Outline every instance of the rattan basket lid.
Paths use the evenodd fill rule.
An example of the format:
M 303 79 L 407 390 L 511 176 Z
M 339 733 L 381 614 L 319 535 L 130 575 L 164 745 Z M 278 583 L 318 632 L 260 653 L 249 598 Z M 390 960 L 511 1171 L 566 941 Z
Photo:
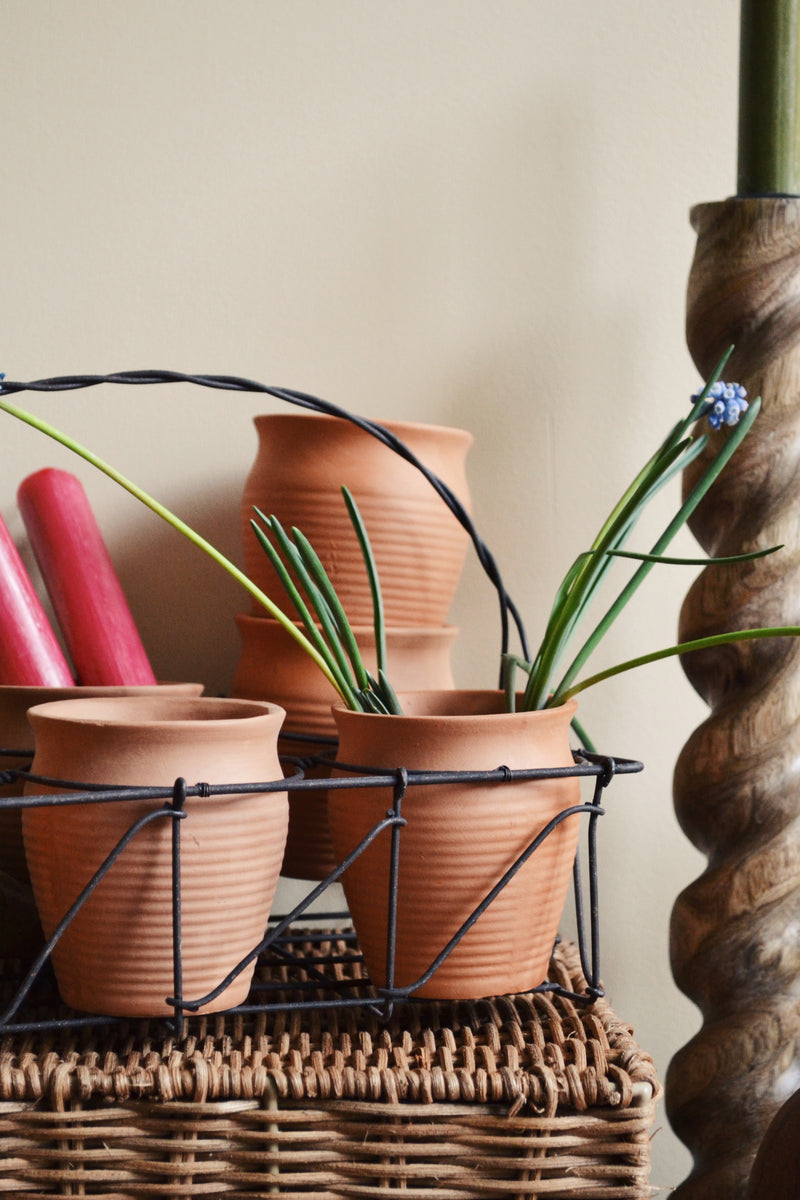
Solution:
M 0 1101 L 46 1101 L 52 1108 L 99 1099 L 209 1102 L 277 1097 L 278 1101 L 356 1100 L 380 1103 L 492 1103 L 552 1116 L 560 1109 L 626 1108 L 650 1101 L 659 1091 L 653 1060 L 635 1042 L 631 1028 L 618 1018 L 604 998 L 586 1005 L 560 995 L 530 993 L 479 1001 L 409 1003 L 398 1006 L 388 1021 L 362 1008 L 233 1013 L 190 1018 L 180 1039 L 159 1021 L 7 1034 L 0 1042 Z M 350 947 L 333 931 L 304 944 L 300 938 L 294 945 L 309 971 L 268 960 L 259 965 L 258 975 L 272 987 L 271 1003 L 291 1002 L 301 985 L 313 984 L 313 959 L 323 955 L 343 960 L 337 969 L 343 981 L 358 977 L 360 966 Z M 558 945 L 551 966 L 551 980 L 580 995 L 586 988 L 575 946 Z M 34 1017 L 39 1020 L 59 1014 L 55 997 L 50 1010 L 41 1004 Z M 14 985 L 6 972 L 5 989 Z

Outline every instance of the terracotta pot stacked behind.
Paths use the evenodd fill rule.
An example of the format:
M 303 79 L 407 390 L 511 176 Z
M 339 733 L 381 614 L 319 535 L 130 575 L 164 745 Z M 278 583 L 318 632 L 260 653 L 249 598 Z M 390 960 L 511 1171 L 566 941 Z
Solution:
M 249 524 L 255 507 L 277 517 L 288 531 L 295 525 L 310 539 L 339 595 L 370 670 L 375 668 L 372 600 L 360 550 L 340 491 L 343 484 L 351 490 L 365 522 L 377 564 L 385 608 L 389 676 L 397 691 L 453 688 L 450 654 L 457 630 L 446 623 L 468 548 L 468 535 L 422 473 L 368 433 L 346 420 L 306 413 L 279 413 L 254 418 L 260 445 L 245 485 L 241 510 L 245 571 L 268 595 L 286 608 L 285 594 Z M 252 612 L 236 617 L 243 648 L 231 688 L 234 696 L 273 700 L 286 710 L 285 732 L 336 736 L 330 707 L 340 698 L 291 637 L 254 602 Z M 336 864 L 327 824 L 325 792 L 292 793 L 289 834 L 282 873 L 296 878 L 323 879 Z M 403 422 L 383 423 L 469 507 L 465 462 L 473 437 L 459 429 Z

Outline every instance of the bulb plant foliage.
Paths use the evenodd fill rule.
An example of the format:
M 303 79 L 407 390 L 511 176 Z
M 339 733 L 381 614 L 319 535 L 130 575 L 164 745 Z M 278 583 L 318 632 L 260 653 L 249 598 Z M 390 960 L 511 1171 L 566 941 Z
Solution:
M 597 682 L 633 668 L 664 658 L 738 640 L 770 636 L 796 636 L 800 631 L 797 627 L 763 628 L 729 632 L 668 647 L 619 664 L 589 677 L 578 678 L 591 655 L 656 564 L 705 566 L 711 563 L 740 563 L 774 553 L 780 546 L 740 555 L 717 558 L 674 558 L 664 554 L 749 432 L 761 408 L 760 397 L 749 403 L 742 385 L 725 383 L 719 378 L 732 351 L 732 346 L 720 361 L 703 389 L 693 396 L 690 411 L 676 423 L 622 495 L 603 524 L 589 549 L 578 556 L 560 582 L 540 646 L 529 663 L 513 655 L 504 655 L 504 678 L 509 707 L 514 703 L 517 670 L 527 676 L 521 707 L 528 709 L 557 706 Z M 645 510 L 664 485 L 706 451 L 710 435 L 692 436 L 696 425 L 706 419 L 712 431 L 727 430 L 715 454 L 648 553 L 623 548 Z M 590 607 L 614 562 L 622 557 L 640 562 L 600 619 L 585 633 Z
M 504 652 L 501 673 L 509 708 L 538 709 L 557 706 L 600 680 L 660 659 L 745 639 L 800 635 L 800 627 L 786 626 L 730 631 L 654 651 L 588 676 L 580 677 L 587 661 L 655 565 L 739 563 L 773 553 L 778 547 L 725 558 L 674 558 L 666 550 L 748 434 L 760 410 L 760 398 L 748 403 L 744 387 L 720 380 L 731 350 L 727 351 L 703 389 L 694 396 L 689 411 L 673 427 L 613 507 L 588 550 L 578 555 L 558 586 L 539 648 L 530 660 Z M 366 669 L 351 627 L 329 577 L 308 539 L 295 527 L 288 533 L 277 519 L 256 509 L 251 527 L 277 573 L 295 615 L 286 612 L 234 564 L 181 519 L 98 456 L 46 422 L 10 402 L 9 395 L 25 385 L 10 385 L 6 392 L 0 374 L 0 409 L 56 440 L 115 481 L 223 567 L 302 646 L 351 709 L 393 715 L 402 711 L 386 673 L 385 625 L 378 574 L 365 526 L 351 493 L 341 489 L 360 546 L 372 594 L 377 653 L 377 672 L 374 676 Z M 695 435 L 695 427 L 705 418 L 720 445 L 649 552 L 624 548 L 645 509 L 661 489 L 705 451 L 710 434 Z M 598 590 L 620 557 L 639 563 L 605 612 L 585 632 Z

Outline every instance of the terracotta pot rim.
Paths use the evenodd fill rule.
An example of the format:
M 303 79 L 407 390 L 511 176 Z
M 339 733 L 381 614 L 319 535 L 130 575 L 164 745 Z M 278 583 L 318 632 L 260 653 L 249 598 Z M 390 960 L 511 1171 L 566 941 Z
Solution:
M 458 427 L 421 422 L 389 419 L 378 419 L 375 423 L 383 426 L 402 438 L 403 433 L 434 433 L 438 435 L 452 435 L 453 440 L 465 441 L 470 447 L 474 442 L 474 435 L 469 431 Z M 340 427 L 349 427 L 360 432 L 365 432 L 351 422 L 337 416 L 309 411 L 301 412 L 279 412 L 254 415 L 253 421 L 257 428 L 262 424 L 280 421 L 287 422 L 306 422 L 310 420 L 331 423 L 335 422 Z
M 179 730 L 201 726 L 205 729 L 229 728 L 234 724 L 242 727 L 248 722 L 261 723 L 266 718 L 285 717 L 285 710 L 275 703 L 244 698 L 167 695 L 86 697 L 51 701 L 31 707 L 27 715 L 33 723 L 39 720 L 57 721 L 90 727 L 107 727 L 158 726 Z M 184 714 L 171 717 L 170 710 Z
M 85 698 L 82 694 L 90 689 L 97 699 L 110 698 L 115 696 L 135 698 L 139 693 L 157 694 L 155 689 L 178 686 L 203 689 L 205 685 L 196 681 L 159 680 L 154 684 L 81 685 L 77 684 L 66 686 L 34 685 L 0 685 L 0 697 L 18 694 L 22 696 L 35 694 L 45 691 L 49 693 L 64 693 L 65 697 L 78 699 Z
M 427 698 L 434 706 L 432 711 L 421 713 L 405 713 L 389 717 L 395 722 L 416 723 L 442 721 L 462 721 L 478 723 L 514 718 L 540 719 L 557 715 L 561 720 L 565 714 L 574 715 L 578 705 L 577 700 L 573 698 L 554 708 L 508 712 L 503 708 L 495 707 L 498 702 L 502 703 L 504 694 L 496 689 L 456 689 L 446 690 L 441 689 L 399 693 L 398 698 L 402 706 L 404 700 L 411 701 L 415 698 Z M 334 703 L 332 709 L 335 718 L 380 721 L 387 720 L 385 714 L 365 713 L 352 710 L 342 703 Z M 437 711 L 438 705 L 444 709 L 466 703 L 468 711 Z M 477 707 L 484 701 L 487 705 L 486 709 Z
M 439 626 L 426 625 L 422 626 L 398 625 L 386 625 L 386 633 L 397 637 L 412 636 L 431 639 L 457 635 L 460 628 L 449 623 Z M 276 629 L 283 624 L 276 618 L 255 613 L 243 612 L 235 614 L 235 622 L 247 625 L 257 625 Z M 363 634 L 369 635 L 375 631 L 372 623 L 352 623 L 351 627 L 356 636 Z M 293 620 L 293 624 L 298 628 L 304 628 L 303 623 L 298 620 Z

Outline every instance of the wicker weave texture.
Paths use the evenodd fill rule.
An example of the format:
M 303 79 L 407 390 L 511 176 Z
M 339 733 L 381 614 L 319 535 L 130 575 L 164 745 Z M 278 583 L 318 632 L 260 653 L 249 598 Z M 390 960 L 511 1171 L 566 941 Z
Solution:
M 257 1197 L 386 1197 L 402 1190 L 403 1196 L 458 1200 L 482 1197 L 649 1197 L 649 1129 L 653 1118 L 652 1103 L 611 1113 L 562 1114 L 554 1118 L 509 1117 L 486 1106 L 444 1105 L 377 1105 L 345 1101 L 270 1110 L 254 1101 L 229 1101 L 218 1104 L 110 1105 L 58 1113 L 4 1104 L 0 1110 L 0 1193 L 41 1197 L 80 1195 L 99 1197 Z
M 402 1006 L 388 1022 L 352 1009 L 193 1018 L 179 1041 L 158 1024 L 8 1036 L 0 1047 L 0 1194 L 29 1196 L 157 1197 L 383 1197 L 401 1191 L 410 1200 L 416 1197 L 648 1197 L 649 1137 L 659 1090 L 652 1061 L 603 999 L 589 1008 L 545 995 L 526 995 L 480 1002 Z M 579 991 L 582 979 L 573 947 L 566 946 L 554 956 L 553 976 Z

